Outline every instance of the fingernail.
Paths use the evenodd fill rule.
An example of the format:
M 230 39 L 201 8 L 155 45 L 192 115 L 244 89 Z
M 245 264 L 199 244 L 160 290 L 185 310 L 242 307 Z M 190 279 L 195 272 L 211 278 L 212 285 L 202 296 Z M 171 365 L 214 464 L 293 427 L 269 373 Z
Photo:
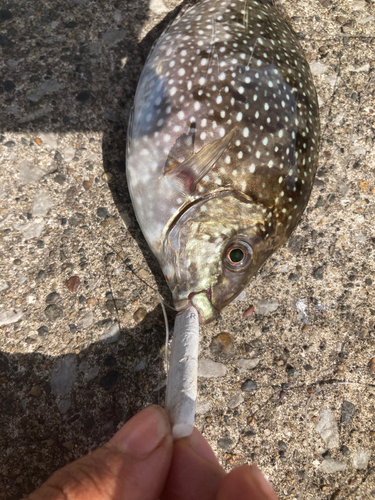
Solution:
M 216 464 L 219 464 L 218 460 L 216 456 L 208 443 L 198 430 L 194 429 L 192 434 L 188 437 L 190 445 L 194 452 L 203 458 L 207 460 Z
M 152 405 L 143 410 L 128 421 L 115 435 L 109 442 L 110 445 L 114 445 L 122 451 L 137 458 L 144 458 L 157 448 L 161 442 L 167 435 L 171 433 L 171 429 L 167 415 L 163 409 L 156 405 Z
M 250 473 L 253 485 L 255 482 L 256 490 L 261 494 L 266 496 L 266 498 L 272 500 L 277 498 L 271 485 L 271 484 L 265 476 L 260 470 L 256 464 L 252 464 L 250 468 Z

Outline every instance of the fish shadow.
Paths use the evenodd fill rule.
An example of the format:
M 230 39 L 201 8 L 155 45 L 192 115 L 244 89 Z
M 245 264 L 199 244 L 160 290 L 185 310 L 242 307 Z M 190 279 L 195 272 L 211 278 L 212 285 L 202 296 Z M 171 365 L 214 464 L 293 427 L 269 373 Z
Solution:
M 103 171 L 113 176 L 109 186 L 117 209 L 154 275 L 159 292 L 167 298 L 169 291 L 157 262 L 150 250 L 136 222 L 126 182 L 125 157 L 127 123 L 139 77 L 148 54 L 155 40 L 189 2 L 184 1 L 171 12 L 160 15 L 161 21 L 138 43 L 141 33 L 150 13 L 149 2 L 110 0 L 105 3 L 93 0 L 72 0 L 62 4 L 57 0 L 39 2 L 34 11 L 12 3 L 7 5 L 8 11 L 0 12 L 0 47 L 2 51 L 3 66 L 0 75 L 0 134 L 4 143 L 8 132 L 24 132 L 81 133 L 102 132 Z M 0 499 L 18 499 L 30 493 L 57 469 L 106 441 L 121 424 L 147 404 L 162 402 L 164 369 L 161 351 L 165 341 L 162 313 L 159 305 L 134 328 L 122 329 L 117 339 L 93 343 L 83 350 L 69 348 L 69 353 L 57 357 L 47 356 L 36 351 L 25 354 L 0 352 Z M 56 170 L 64 175 L 69 162 L 56 161 Z M 26 325 L 21 321 L 10 326 L 16 332 Z M 49 336 L 62 334 L 55 325 Z
M 109 185 L 115 203 L 128 230 L 137 243 L 151 271 L 155 277 L 158 288 L 160 294 L 171 302 L 171 296 L 159 264 L 152 253 L 137 223 L 126 180 L 125 169 L 125 156 L 127 136 L 127 126 L 131 108 L 127 106 L 124 116 L 125 120 L 118 124 L 107 122 L 103 128 L 103 141 L 102 145 L 104 170 L 113 176 L 113 181 Z M 131 84 L 127 96 L 127 103 L 133 103 L 136 87 L 144 65 L 153 46 L 156 41 L 173 20 L 177 18 L 184 9 L 194 2 L 187 0 L 183 2 L 165 16 L 162 21 L 152 28 L 137 46 L 136 50 L 129 51 L 128 59 L 126 64 L 127 74 L 131 75 Z

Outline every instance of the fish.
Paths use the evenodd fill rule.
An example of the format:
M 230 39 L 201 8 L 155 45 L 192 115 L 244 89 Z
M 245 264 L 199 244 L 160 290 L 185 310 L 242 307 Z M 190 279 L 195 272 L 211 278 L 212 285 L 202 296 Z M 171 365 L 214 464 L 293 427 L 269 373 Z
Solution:
M 241 293 L 269 256 L 284 245 L 300 220 L 309 199 L 317 167 L 320 126 L 317 95 L 308 63 L 295 33 L 276 2 L 272 0 L 202 0 L 190 7 L 168 27 L 156 42 L 147 59 L 138 83 L 128 129 L 126 164 L 127 183 L 136 217 L 147 243 L 158 260 L 170 289 L 176 310 L 181 311 L 192 305 L 198 310 L 200 323 L 206 324 L 217 318 L 224 307 Z

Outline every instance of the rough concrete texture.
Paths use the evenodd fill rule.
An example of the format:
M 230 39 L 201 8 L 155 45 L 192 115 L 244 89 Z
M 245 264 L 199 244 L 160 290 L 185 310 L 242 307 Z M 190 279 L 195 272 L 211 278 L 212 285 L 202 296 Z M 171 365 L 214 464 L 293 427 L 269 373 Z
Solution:
M 0 11 L 1 92 L 0 271 L 0 499 L 9 500 L 24 497 L 56 469 L 103 443 L 133 414 L 151 402 L 163 403 L 165 378 L 163 358 L 164 327 L 156 290 L 170 301 L 166 285 L 135 221 L 124 179 L 126 126 L 138 78 L 151 45 L 179 9 L 176 0 L 105 1 L 3 0 Z M 225 309 L 217 322 L 201 328 L 201 358 L 222 364 L 214 374 L 206 360 L 205 371 L 212 378 L 200 378 L 197 425 L 209 441 L 226 469 L 255 460 L 269 477 L 281 499 L 363 499 L 375 496 L 374 451 L 375 427 L 375 306 L 374 302 L 375 258 L 375 5 L 372 0 L 284 0 L 284 6 L 306 52 L 314 74 L 321 110 L 322 132 L 320 166 L 309 206 L 290 242 L 267 262 L 241 299 Z M 252 304 L 274 304 L 265 315 L 257 313 L 241 319 Z M 322 438 L 334 429 L 339 435 L 331 449 Z M 322 415 L 330 415 L 326 421 L 332 430 L 323 428 Z

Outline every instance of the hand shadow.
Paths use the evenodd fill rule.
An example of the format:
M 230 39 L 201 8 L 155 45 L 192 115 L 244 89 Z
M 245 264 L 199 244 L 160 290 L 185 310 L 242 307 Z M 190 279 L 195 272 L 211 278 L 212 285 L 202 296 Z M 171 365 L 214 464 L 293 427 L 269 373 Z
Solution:
M 164 296 L 168 293 L 164 278 L 135 221 L 125 178 L 125 151 L 127 122 L 139 76 L 152 44 L 187 2 L 182 3 L 166 16 L 138 43 L 149 15 L 156 16 L 149 9 L 148 1 L 109 0 L 105 2 L 92 0 L 48 1 L 40 0 L 31 10 L 26 2 L 8 2 L 7 9 L 0 10 L 0 46 L 3 64 L 0 76 L 0 129 L 2 142 L 8 132 L 64 132 L 77 133 L 102 132 L 103 168 L 114 177 L 109 184 L 115 203 L 156 278 L 157 286 Z M 115 341 L 95 343 L 79 353 L 53 357 L 34 352 L 27 354 L 0 352 L 0 498 L 9 500 L 25 496 L 37 487 L 55 470 L 101 444 L 113 434 L 118 426 L 147 404 L 161 402 L 160 390 L 155 390 L 164 376 L 160 349 L 165 341 L 160 305 L 134 328 L 123 330 Z M 28 325 L 22 319 L 10 327 L 16 331 Z

